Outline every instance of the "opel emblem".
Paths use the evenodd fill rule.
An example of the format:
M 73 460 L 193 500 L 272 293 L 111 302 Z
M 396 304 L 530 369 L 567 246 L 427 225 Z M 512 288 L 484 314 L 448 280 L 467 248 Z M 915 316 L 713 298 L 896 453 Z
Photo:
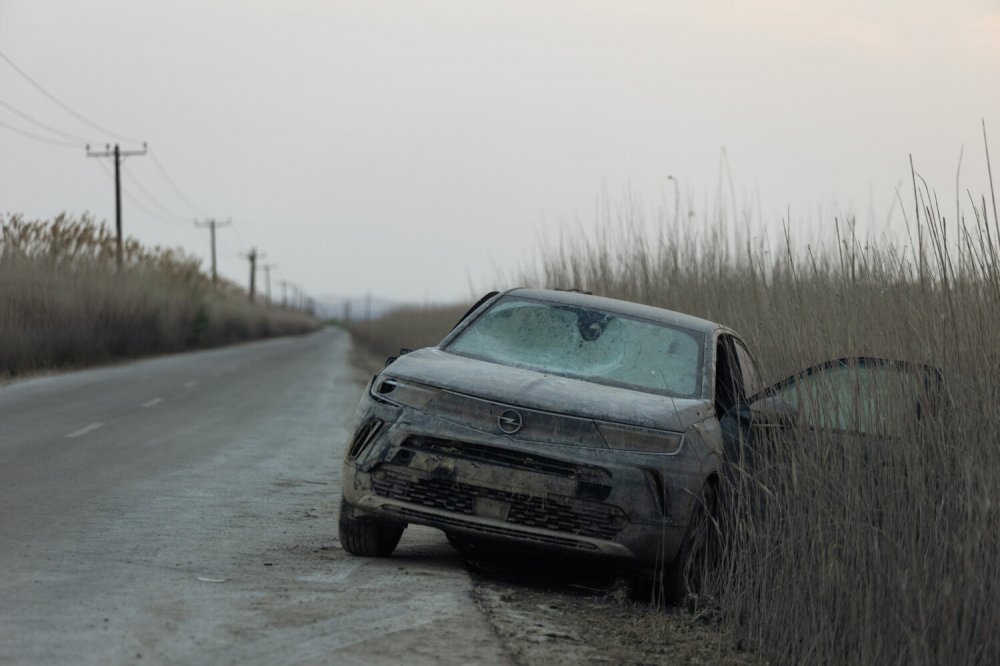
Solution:
M 506 409 L 498 417 L 498 423 L 500 430 L 507 434 L 513 434 L 519 431 L 523 425 L 522 415 L 516 411 L 511 409 Z

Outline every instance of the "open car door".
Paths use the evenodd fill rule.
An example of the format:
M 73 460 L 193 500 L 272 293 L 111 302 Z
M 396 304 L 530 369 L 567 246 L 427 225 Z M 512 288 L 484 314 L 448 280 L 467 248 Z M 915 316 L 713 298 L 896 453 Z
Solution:
M 942 376 L 939 369 L 925 365 L 872 357 L 839 358 L 808 368 L 771 386 L 728 410 L 721 420 L 727 462 L 743 477 L 756 475 L 761 465 L 772 466 L 786 460 L 791 447 L 822 446 L 832 454 L 843 453 L 853 446 L 860 447 L 865 461 L 884 447 L 904 436 L 923 419 L 939 410 L 942 396 Z

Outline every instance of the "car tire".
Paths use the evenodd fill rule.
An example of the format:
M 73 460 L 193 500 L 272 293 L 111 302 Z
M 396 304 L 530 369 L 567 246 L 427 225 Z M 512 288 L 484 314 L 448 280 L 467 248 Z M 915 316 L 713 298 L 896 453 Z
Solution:
M 372 557 L 388 557 L 393 553 L 402 535 L 404 528 L 400 526 L 378 522 L 368 518 L 353 518 L 348 515 L 347 505 L 342 500 L 339 518 L 339 537 L 341 545 L 345 550 L 354 555 Z
M 663 600 L 670 604 L 683 600 L 688 594 L 701 594 L 705 592 L 705 577 L 717 563 L 719 554 L 718 521 L 718 492 L 715 484 L 710 481 L 703 486 L 699 495 L 695 498 L 686 532 L 681 546 L 675 559 L 665 570 L 662 577 Z

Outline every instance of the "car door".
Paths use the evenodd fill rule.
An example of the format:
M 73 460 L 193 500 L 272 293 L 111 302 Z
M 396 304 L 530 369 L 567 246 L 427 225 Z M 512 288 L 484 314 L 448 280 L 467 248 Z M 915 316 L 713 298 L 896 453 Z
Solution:
M 851 453 L 863 466 L 877 461 L 882 453 L 928 416 L 938 411 L 942 393 L 941 371 L 929 366 L 873 357 L 856 357 L 832 360 L 806 369 L 767 388 L 727 412 L 721 420 L 727 462 L 730 467 L 730 480 L 735 483 L 748 478 L 762 478 L 769 473 L 787 473 L 782 469 L 797 446 L 822 447 L 821 454 L 842 456 Z

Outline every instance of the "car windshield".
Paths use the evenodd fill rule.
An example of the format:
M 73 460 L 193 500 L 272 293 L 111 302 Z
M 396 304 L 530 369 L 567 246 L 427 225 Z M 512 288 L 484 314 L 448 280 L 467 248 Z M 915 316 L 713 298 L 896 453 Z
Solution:
M 446 348 L 447 352 L 505 365 L 677 397 L 700 397 L 705 335 L 698 332 L 653 321 L 571 305 L 508 296 L 501 299 L 459 334 Z

